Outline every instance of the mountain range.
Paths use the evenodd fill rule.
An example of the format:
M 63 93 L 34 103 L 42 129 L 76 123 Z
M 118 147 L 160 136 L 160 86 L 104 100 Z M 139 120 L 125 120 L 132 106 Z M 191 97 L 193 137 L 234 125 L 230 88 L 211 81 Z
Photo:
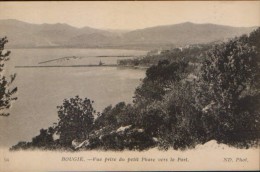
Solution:
M 9 41 L 8 47 L 15 48 L 52 48 L 56 47 L 73 48 L 115 48 L 138 49 L 144 49 L 165 48 L 189 45 L 190 44 L 197 44 L 221 41 L 238 36 L 249 33 L 257 27 L 235 27 L 212 24 L 197 24 L 189 22 L 171 25 L 153 27 L 129 31 L 104 30 L 87 27 L 79 28 L 71 26 L 67 24 L 60 23 L 54 24 L 33 24 L 11 19 L 0 20 L 0 37 L 7 36 Z

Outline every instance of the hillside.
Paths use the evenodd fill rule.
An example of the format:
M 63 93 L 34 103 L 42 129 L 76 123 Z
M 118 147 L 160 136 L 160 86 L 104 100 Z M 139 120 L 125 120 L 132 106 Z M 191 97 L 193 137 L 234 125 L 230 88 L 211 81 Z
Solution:
M 7 36 L 9 40 L 8 47 L 19 48 L 60 47 L 85 48 L 95 47 L 106 48 L 124 48 L 143 49 L 166 48 L 170 48 L 180 46 L 184 46 L 189 44 L 206 43 L 217 41 L 221 41 L 241 35 L 250 33 L 255 27 L 234 27 L 211 24 L 195 24 L 190 22 L 172 25 L 151 27 L 132 31 L 119 32 L 111 30 L 102 30 L 88 27 L 78 28 L 65 24 L 58 23 L 56 24 L 32 24 L 11 19 L 7 20 L 0 20 L 0 37 Z
M 100 34 L 109 35 L 110 32 L 92 28 L 88 27 L 80 28 L 73 27 L 69 25 L 60 23 L 54 24 L 40 24 L 40 25 L 23 22 L 16 20 L 0 20 L 0 37 L 7 36 L 8 38 L 10 47 L 18 48 L 22 47 L 26 48 L 45 47 L 62 47 L 68 45 L 70 40 L 78 37 L 82 35 L 95 34 L 93 33 Z M 83 45 L 85 40 L 81 42 Z
M 228 26 L 219 25 L 211 24 L 196 24 L 188 22 L 184 23 L 172 25 L 154 27 L 138 30 L 133 31 L 126 34 L 126 38 L 132 42 L 138 42 L 147 43 L 151 42 L 164 44 L 168 43 L 173 44 L 194 44 L 207 43 L 215 41 L 219 41 L 241 35 L 246 33 L 247 34 L 251 32 L 253 28 L 232 27 Z

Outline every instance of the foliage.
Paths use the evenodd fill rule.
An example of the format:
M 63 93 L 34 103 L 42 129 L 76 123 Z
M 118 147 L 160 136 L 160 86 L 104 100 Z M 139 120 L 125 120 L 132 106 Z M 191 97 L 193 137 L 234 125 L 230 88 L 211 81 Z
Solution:
M 135 121 L 136 112 L 135 112 L 133 107 L 129 104 L 126 105 L 125 102 L 121 102 L 117 104 L 116 103 L 115 107 L 109 106 L 104 109 L 102 113 L 95 121 L 95 127 L 99 129 L 103 127 L 111 126 L 110 127 L 111 129 L 115 129 L 119 126 L 125 126 L 129 124 L 133 124 Z
M 97 148 L 107 150 L 120 150 L 127 149 L 131 150 L 135 149 L 140 150 L 146 149 L 154 145 L 153 140 L 145 133 L 144 133 L 142 129 L 138 129 L 136 123 L 137 125 L 137 111 L 132 105 L 128 104 L 127 105 L 122 101 L 113 107 L 109 106 L 105 108 L 101 115 L 95 120 L 95 132 L 91 138 L 90 136 L 90 144 L 89 148 Z M 121 132 L 120 128 L 125 128 Z
M 100 148 L 106 150 L 122 150 L 126 149 L 131 150 L 144 150 L 149 148 L 155 145 L 155 144 L 151 137 L 150 137 L 145 133 L 142 130 L 138 129 L 132 127 L 132 128 L 129 129 L 123 132 L 113 132 L 109 134 L 104 135 L 100 140 L 101 144 Z
M 146 72 L 146 76 L 143 81 L 142 85 L 137 88 L 135 92 L 135 97 L 134 103 L 138 104 L 146 102 L 150 103 L 150 102 L 158 100 L 162 100 L 163 96 L 171 89 L 171 85 L 175 82 L 177 82 L 186 77 L 187 73 L 186 71 L 187 69 L 188 63 L 183 61 L 170 63 L 167 59 L 163 61 L 159 61 L 158 65 L 151 66 Z
M 30 143 L 22 141 L 19 142 L 15 145 L 10 148 L 11 151 L 23 150 L 30 149 L 32 147 Z
M 50 127 L 47 129 L 42 129 L 40 130 L 40 134 L 32 139 L 32 146 L 39 147 L 45 147 L 47 145 L 51 146 L 54 142 L 53 136 L 55 132 L 54 128 Z
M 177 62 L 181 60 L 183 61 L 187 61 L 193 63 L 200 63 L 203 59 L 201 58 L 201 54 L 210 49 L 216 43 L 211 43 L 209 44 L 204 44 L 192 45 L 184 47 L 176 48 L 169 50 L 158 50 L 154 52 L 153 51 L 149 52 L 146 56 L 132 59 L 128 59 L 118 60 L 118 65 L 123 66 L 143 66 L 150 67 L 154 65 L 156 65 L 161 61 L 167 60 L 171 63 L 173 62 Z
M 255 127 L 259 125 L 259 110 L 256 106 L 257 101 L 251 101 L 254 99 L 256 100 L 259 95 L 259 58 L 257 50 L 249 44 L 246 36 L 242 36 L 242 37 L 234 39 L 228 42 L 216 46 L 211 50 L 207 54 L 206 60 L 203 63 L 201 70 L 201 74 L 197 93 L 198 103 L 203 112 L 203 118 L 205 129 L 210 136 L 222 142 L 228 140 L 232 134 L 246 131 L 259 132 L 259 128 Z M 244 125 L 241 123 L 248 123 L 248 125 Z M 246 126 L 252 126 L 247 129 Z M 248 103 L 244 103 L 246 99 Z M 254 107 L 257 109 L 249 109 Z
M 7 79 L 4 73 L 5 62 L 9 60 L 10 51 L 4 51 L 5 45 L 8 41 L 6 37 L 0 39 L 0 116 L 9 116 L 10 114 L 5 112 L 5 110 L 10 108 L 13 101 L 17 99 L 17 97 L 13 97 L 13 96 L 17 91 L 17 87 L 14 88 L 10 88 L 10 86 L 14 80 L 16 76 L 15 74 L 14 74 L 10 76 L 10 80 Z
M 72 140 L 77 139 L 86 139 L 92 129 L 94 118 L 95 113 L 96 113 L 92 105 L 93 101 L 89 99 L 85 98 L 84 100 L 78 97 L 77 95 L 75 98 L 66 99 L 64 100 L 62 105 L 57 107 L 58 109 L 58 113 L 59 121 L 56 127 L 57 133 L 60 134 L 60 143 L 64 145 L 65 146 L 71 146 L 71 144 Z
M 164 100 L 161 104 L 161 109 L 164 109 L 164 113 L 165 115 L 163 119 L 162 126 L 158 135 L 159 141 L 159 147 L 162 149 L 167 149 L 171 147 L 175 149 L 181 149 L 193 147 L 197 144 L 205 142 L 206 134 L 202 126 L 202 119 L 201 112 L 196 107 L 195 95 L 196 93 L 196 83 L 194 82 L 183 81 L 171 86 L 173 87 L 171 92 L 165 96 Z

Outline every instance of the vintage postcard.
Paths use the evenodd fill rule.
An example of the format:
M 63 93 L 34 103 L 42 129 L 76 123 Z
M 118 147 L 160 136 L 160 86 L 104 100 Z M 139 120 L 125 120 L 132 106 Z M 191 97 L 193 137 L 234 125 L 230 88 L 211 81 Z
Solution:
M 138 1 L 37 1 L 14 1 L 8 2 L 0 1 L 0 172 L 57 171 L 135 171 L 216 170 L 259 170 L 260 108 L 260 1 Z

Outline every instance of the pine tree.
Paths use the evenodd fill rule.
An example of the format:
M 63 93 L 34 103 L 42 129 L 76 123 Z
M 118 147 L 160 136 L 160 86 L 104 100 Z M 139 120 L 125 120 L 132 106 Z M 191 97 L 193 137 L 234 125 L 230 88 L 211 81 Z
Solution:
M 10 88 L 10 86 L 14 80 L 16 76 L 16 74 L 11 75 L 9 80 L 5 75 L 5 62 L 9 60 L 9 56 L 11 52 L 4 49 L 6 43 L 8 42 L 7 37 L 5 37 L 0 39 L 0 116 L 10 116 L 8 115 L 10 114 L 5 111 L 10 108 L 13 101 L 17 99 L 17 97 L 13 97 L 14 93 L 18 92 L 17 91 L 17 87 L 13 88 Z

